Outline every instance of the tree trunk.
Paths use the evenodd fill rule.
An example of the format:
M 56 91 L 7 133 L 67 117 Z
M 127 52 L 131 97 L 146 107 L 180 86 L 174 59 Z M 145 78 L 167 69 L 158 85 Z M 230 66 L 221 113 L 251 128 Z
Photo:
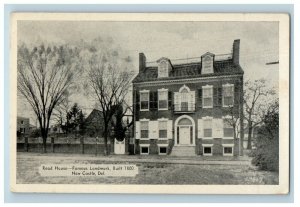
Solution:
M 252 149 L 252 123 L 249 124 L 248 133 L 248 138 L 247 145 L 247 149 Z
M 43 134 L 45 135 L 42 135 L 43 143 L 43 153 L 47 153 L 46 146 L 47 148 L 47 141 L 46 143 L 47 139 L 47 135 Z
M 109 155 L 108 146 L 108 126 L 105 125 L 104 134 L 104 155 L 106 155 L 104 156 Z

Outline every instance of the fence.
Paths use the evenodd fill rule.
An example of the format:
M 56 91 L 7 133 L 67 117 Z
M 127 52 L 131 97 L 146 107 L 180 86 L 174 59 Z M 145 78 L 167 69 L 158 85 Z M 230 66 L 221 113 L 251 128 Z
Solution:
M 103 154 L 105 149 L 104 138 L 86 137 L 48 137 L 46 144 L 46 151 L 49 153 L 67 153 L 88 154 Z M 41 137 L 36 138 L 24 137 L 17 137 L 17 152 L 36 152 L 43 153 L 43 142 Z M 108 140 L 108 150 L 112 155 L 114 152 L 114 140 Z M 125 154 L 128 153 L 128 139 L 125 139 Z

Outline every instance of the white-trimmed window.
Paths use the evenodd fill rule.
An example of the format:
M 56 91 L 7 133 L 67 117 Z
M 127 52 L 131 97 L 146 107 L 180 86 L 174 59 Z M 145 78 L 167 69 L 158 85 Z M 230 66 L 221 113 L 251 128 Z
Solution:
M 223 118 L 223 137 L 226 138 L 233 138 L 234 136 L 234 129 L 232 125 L 231 124 L 232 120 L 229 118 Z
M 212 144 L 202 144 L 203 150 L 203 155 L 206 156 L 212 156 L 213 152 L 212 146 L 214 145 Z
M 203 101 L 202 99 L 203 104 L 203 108 L 212 108 L 213 106 L 213 86 L 203 86 L 202 89 L 203 97 L 202 95 Z
M 212 119 L 210 118 L 207 118 L 203 119 L 203 134 L 204 138 L 211 138 L 212 136 Z
M 223 106 L 226 107 L 233 106 L 234 102 L 234 84 L 226 84 L 224 85 L 223 86 Z
M 141 135 L 141 139 L 148 139 L 149 137 L 149 121 L 140 121 L 140 127 Z
M 168 89 L 159 89 L 158 92 L 158 109 L 161 110 L 168 110 Z
M 150 144 L 140 144 L 140 154 L 143 155 L 149 155 L 149 148 Z
M 167 139 L 168 135 L 167 136 L 168 126 L 168 121 L 166 120 L 161 120 L 157 123 L 159 124 L 158 128 L 159 126 L 159 138 L 162 139 Z
M 140 110 L 143 111 L 148 111 L 149 109 L 149 91 L 147 90 L 143 90 L 145 91 L 140 91 Z
M 235 145 L 231 144 L 223 144 L 223 156 L 233 156 L 233 149 L 234 151 L 233 146 Z
M 158 154 L 161 155 L 167 155 L 168 148 L 168 144 L 158 144 Z

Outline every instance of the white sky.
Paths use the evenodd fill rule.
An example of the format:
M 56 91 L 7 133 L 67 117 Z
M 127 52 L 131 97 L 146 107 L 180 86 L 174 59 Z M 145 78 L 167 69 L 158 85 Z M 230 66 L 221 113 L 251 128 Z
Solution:
M 278 22 L 94 22 L 62 21 L 58 22 L 50 21 L 20 21 L 18 24 L 18 40 L 30 44 L 35 44 L 40 42 L 57 43 L 73 43 L 82 39 L 89 41 L 99 36 L 112 37 L 115 42 L 133 58 L 134 70 L 138 71 L 138 52 L 144 52 L 148 61 L 155 61 L 162 57 L 167 57 L 173 59 L 192 57 L 199 57 L 208 51 L 215 54 L 219 54 L 230 53 L 234 39 L 240 39 L 240 64 L 245 72 L 244 80 L 251 79 L 267 78 L 269 87 L 278 87 L 278 65 L 266 65 L 267 62 L 279 61 L 279 49 Z M 95 104 L 78 94 L 73 96 L 72 100 L 82 106 L 85 110 L 86 114 L 90 112 L 89 108 L 93 108 Z M 25 116 L 32 116 L 28 107 L 24 106 L 24 103 L 18 102 L 18 115 Z

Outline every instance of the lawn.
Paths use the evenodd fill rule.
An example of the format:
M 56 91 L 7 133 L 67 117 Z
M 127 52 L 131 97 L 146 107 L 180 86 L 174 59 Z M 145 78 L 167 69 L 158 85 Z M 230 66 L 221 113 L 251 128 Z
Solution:
M 93 157 L 81 157 L 70 155 L 58 156 L 51 154 L 47 155 L 35 154 L 25 154 L 25 153 L 17 156 L 17 183 L 22 184 L 34 183 L 39 184 L 191 184 L 189 185 L 198 184 L 217 184 L 221 185 L 225 184 L 232 185 L 246 184 L 244 185 L 261 184 L 278 184 L 278 173 L 265 171 L 260 171 L 256 168 L 250 165 L 250 162 L 239 164 L 231 164 L 228 160 L 226 164 L 208 164 L 204 161 L 198 162 L 202 164 L 172 163 L 162 163 L 148 162 L 146 159 L 144 163 L 142 158 L 138 156 L 139 162 L 134 160 L 126 161 L 118 159 L 118 157 L 104 161 Z M 138 166 L 139 172 L 135 177 L 103 177 L 99 176 L 91 177 L 72 176 L 68 177 L 44 177 L 39 174 L 38 167 L 42 164 L 101 164 L 105 163 L 110 164 L 122 164 L 126 163 L 135 164 Z

